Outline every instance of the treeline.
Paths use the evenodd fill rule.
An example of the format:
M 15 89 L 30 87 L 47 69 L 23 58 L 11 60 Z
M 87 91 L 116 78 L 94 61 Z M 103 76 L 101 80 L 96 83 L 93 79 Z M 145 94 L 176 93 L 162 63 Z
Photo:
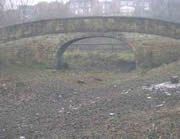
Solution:
M 34 21 L 38 20 L 47 19 L 76 16 L 81 16 L 83 15 L 78 15 L 72 11 L 68 4 L 61 3 L 56 1 L 57 2 L 46 3 L 48 2 L 41 2 L 35 5 L 30 5 L 30 1 L 28 0 L 0 0 L 0 27 L 15 24 Z M 180 1 L 178 0 L 149 0 L 150 4 L 151 3 L 150 7 L 150 11 L 146 17 L 147 17 L 162 19 L 176 22 L 180 22 L 180 11 L 179 13 L 180 6 Z M 144 12 L 137 12 L 142 10 L 139 9 L 141 8 L 136 8 L 136 13 L 132 16 L 140 16 L 144 15 L 142 13 Z M 105 14 L 106 15 L 113 15 L 110 11 Z M 96 13 L 96 11 L 94 15 L 93 13 L 92 16 L 96 16 Z M 100 9 L 95 9 L 93 10 L 97 11 Z M 100 15 L 99 12 L 97 12 L 98 14 L 97 15 Z M 122 1 L 124 0 L 120 0 L 118 1 Z M 140 0 L 136 1 L 139 2 L 139 1 Z
M 69 10 L 67 6 L 65 4 L 57 2 L 48 3 L 46 2 L 42 2 L 32 6 L 30 5 L 29 4 L 28 0 L 26 1 L 22 1 L 17 3 L 17 6 L 16 3 L 14 1 L 8 0 L 8 2 L 7 4 L 5 0 L 0 0 L 0 26 L 7 26 L 9 25 L 21 23 L 28 22 L 45 19 L 55 18 L 71 16 L 72 15 Z M 21 1 L 20 0 L 16 0 L 19 1 Z
M 158 18 L 170 21 L 179 22 L 180 22 L 180 11 L 179 13 L 180 5 L 180 0 L 152 0 L 152 17 L 157 18 Z

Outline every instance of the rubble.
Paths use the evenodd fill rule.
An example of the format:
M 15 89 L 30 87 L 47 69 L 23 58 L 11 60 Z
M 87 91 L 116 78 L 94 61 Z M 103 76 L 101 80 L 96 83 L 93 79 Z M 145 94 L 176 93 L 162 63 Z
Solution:
M 155 106 L 156 108 L 164 106 L 165 102 L 164 100 L 161 104 Z
M 25 137 L 24 136 L 20 136 L 20 139 L 25 139 Z
M 170 82 L 173 84 L 175 84 L 179 83 L 179 77 L 177 76 L 173 76 L 170 78 Z
M 110 116 L 114 116 L 116 114 L 114 113 L 109 113 Z
M 149 96 L 148 98 L 147 96 L 147 99 L 151 99 L 153 98 Z
M 180 91 L 180 83 L 175 84 L 170 82 L 163 82 L 165 83 L 155 84 L 154 84 L 150 86 L 143 86 L 142 89 L 148 91 L 152 92 L 155 91 L 160 91 L 163 92 L 161 91 L 166 92 L 167 95 L 170 95 L 168 91 L 177 90 L 175 91 Z

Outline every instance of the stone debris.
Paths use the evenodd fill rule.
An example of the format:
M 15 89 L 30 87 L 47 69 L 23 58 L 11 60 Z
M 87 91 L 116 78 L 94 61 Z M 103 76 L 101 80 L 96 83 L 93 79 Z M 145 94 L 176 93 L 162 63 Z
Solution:
M 25 136 L 20 136 L 20 138 L 18 139 L 25 139 Z
M 73 94 L 77 95 L 78 93 L 77 92 L 73 92 Z
M 62 98 L 62 95 L 59 95 L 58 98 Z
M 62 113 L 64 112 L 64 108 L 63 107 L 57 112 Z
M 180 90 L 180 83 L 176 84 L 172 84 L 171 82 L 163 82 L 165 83 L 155 84 L 154 84 L 150 86 L 143 86 L 142 89 L 148 91 L 152 92 L 155 91 L 165 91 L 167 95 L 167 90 L 176 89 L 177 91 Z
M 172 95 L 168 92 L 164 92 L 167 96 L 171 96 Z
M 100 100 L 101 98 L 100 97 L 96 97 L 96 100 Z
M 104 81 L 102 79 L 98 78 L 94 78 L 94 80 L 101 82 Z
M 155 106 L 156 108 L 164 106 L 165 102 L 164 100 L 162 103 L 162 104 L 157 105 Z
M 90 102 L 89 100 L 90 104 L 95 104 L 96 102 L 97 101 L 90 100 Z
M 170 78 L 170 82 L 173 84 L 175 84 L 179 83 L 179 77 L 177 76 L 173 76 Z
M 126 90 L 124 90 L 123 89 L 122 94 L 127 94 L 132 90 L 130 89 Z
M 1 84 L 0 85 L 0 90 L 7 90 L 8 88 L 7 89 L 7 84 L 3 83 Z
M 40 114 L 38 113 L 35 114 L 36 116 L 40 116 Z
M 69 107 L 69 109 L 73 110 L 77 110 L 81 108 L 82 106 L 82 104 L 77 105 L 79 106 L 74 106 L 70 104 Z
M 116 114 L 114 113 L 109 113 L 110 116 L 114 116 Z
M 113 85 L 114 88 L 118 87 L 116 86 L 118 85 Z
M 147 99 L 151 99 L 153 98 L 149 96 L 148 98 L 147 96 Z
M 158 104 L 160 105 L 156 105 L 156 107 L 161 107 L 165 104 Z
M 81 84 L 86 84 L 85 81 L 81 80 L 77 80 L 77 83 L 83 85 Z

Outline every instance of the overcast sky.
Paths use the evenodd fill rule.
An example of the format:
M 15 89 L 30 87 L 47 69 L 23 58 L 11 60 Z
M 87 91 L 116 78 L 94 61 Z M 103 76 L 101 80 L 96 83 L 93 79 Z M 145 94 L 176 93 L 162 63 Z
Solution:
M 29 1 L 29 3 L 33 5 L 39 3 L 40 2 L 44 2 L 42 1 L 47 2 L 52 2 L 56 1 L 63 2 L 65 3 L 69 1 L 70 0 L 23 0 L 25 1 Z M 101 1 L 112 1 L 110 0 L 98 0 Z M 20 1 L 22 0 L 18 0 Z
M 31 4 L 36 4 L 40 2 L 44 2 L 42 1 L 47 2 L 52 2 L 56 1 L 67 2 L 69 0 L 29 0 Z
M 69 0 L 8 0 L 14 3 L 15 4 L 14 7 L 13 7 L 9 6 L 9 2 L 7 2 L 6 6 L 8 10 L 10 7 L 13 8 L 18 8 L 16 6 L 18 5 L 23 1 L 25 5 L 26 3 L 27 5 L 27 1 L 29 5 L 34 5 L 40 2 L 52 2 L 56 1 L 65 3 L 69 1 Z M 110 0 L 98 0 L 101 1 L 112 1 Z
M 23 1 L 24 4 L 34 5 L 40 2 L 55 2 L 53 1 L 64 2 L 65 3 L 69 1 L 69 0 L 8 0 L 10 1 L 7 0 L 6 6 L 5 7 L 6 9 L 17 8 L 18 5 L 21 4 L 22 1 Z M 13 8 L 12 5 L 9 3 L 13 2 L 14 6 L 13 4 Z

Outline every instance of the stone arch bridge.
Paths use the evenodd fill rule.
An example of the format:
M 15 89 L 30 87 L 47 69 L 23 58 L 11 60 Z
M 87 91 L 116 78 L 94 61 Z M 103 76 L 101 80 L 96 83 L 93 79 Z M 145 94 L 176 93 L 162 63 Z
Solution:
M 180 39 L 180 23 L 173 23 L 165 21 L 154 19 L 143 18 L 133 17 L 105 17 L 99 16 L 101 17 L 82 17 L 66 18 L 47 20 L 38 21 L 29 23 L 19 24 L 5 27 L 0 29 L 0 44 L 6 43 L 11 41 L 38 36 L 41 36 L 51 34 L 61 34 L 61 38 L 60 38 L 58 46 L 52 49 L 53 57 L 54 64 L 57 68 L 61 68 L 63 65 L 63 54 L 70 44 L 77 41 L 88 38 L 103 37 L 112 38 L 122 40 L 124 39 L 120 32 L 134 32 L 138 33 L 151 34 L 168 37 L 176 39 Z

